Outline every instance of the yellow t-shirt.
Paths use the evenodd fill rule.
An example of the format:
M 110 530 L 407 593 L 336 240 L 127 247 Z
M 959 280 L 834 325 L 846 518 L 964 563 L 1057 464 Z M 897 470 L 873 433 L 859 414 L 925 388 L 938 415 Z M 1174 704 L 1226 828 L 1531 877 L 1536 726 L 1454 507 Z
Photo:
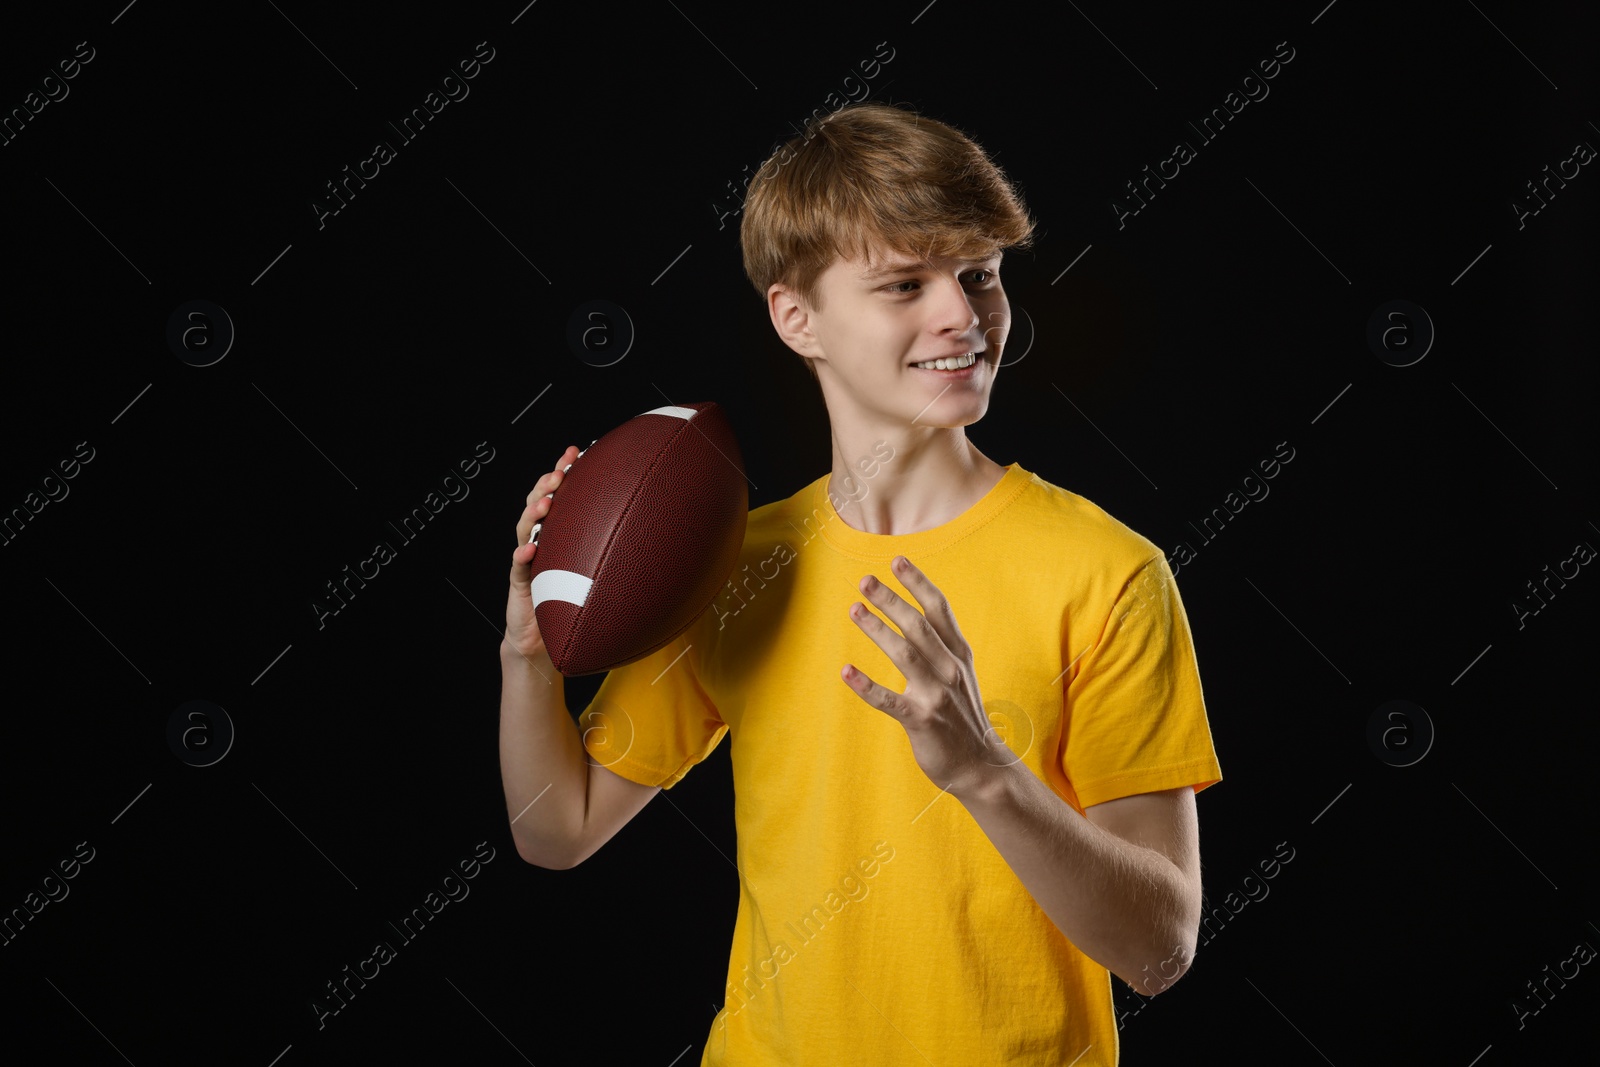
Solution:
M 902 725 L 858 697 L 839 676 L 847 661 L 896 693 L 906 689 L 904 674 L 846 614 L 868 572 L 917 607 L 888 563 L 902 553 L 944 593 L 973 652 L 981 698 L 1001 740 L 1075 810 L 1127 795 L 1220 781 L 1189 626 L 1171 570 L 1159 548 L 1088 500 L 1014 465 L 968 512 L 931 530 L 896 536 L 865 533 L 840 520 L 823 476 L 793 496 L 750 512 L 742 555 L 728 586 L 682 637 L 647 658 L 609 672 L 579 722 L 592 760 L 631 781 L 669 788 L 730 736 L 740 894 L 722 1009 L 712 1024 L 701 1067 L 787 1064 L 1114 1066 L 1119 1056 L 1109 972 L 1076 949 L 1043 912 L 966 809 L 920 771 Z

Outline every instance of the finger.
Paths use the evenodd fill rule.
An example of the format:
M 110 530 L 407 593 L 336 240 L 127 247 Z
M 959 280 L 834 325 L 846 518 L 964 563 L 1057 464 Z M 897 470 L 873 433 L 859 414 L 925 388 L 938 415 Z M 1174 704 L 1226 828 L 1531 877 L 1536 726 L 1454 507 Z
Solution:
M 529 569 L 538 545 L 530 540 L 535 525 L 543 521 L 549 511 L 551 504 L 551 496 L 542 496 L 526 507 L 516 527 L 517 546 L 512 552 L 513 581 L 519 580 L 518 568 L 521 568 L 521 580 L 525 581 L 529 580 Z
M 863 605 L 851 604 L 850 615 L 852 620 L 878 646 L 905 677 L 908 682 L 915 676 L 937 675 L 928 665 L 926 658 L 912 645 Z
M 514 592 L 520 595 L 531 587 L 531 562 L 535 545 L 523 544 L 513 550 L 510 572 L 510 583 Z
M 555 468 L 541 477 L 534 488 L 527 497 L 527 502 L 531 504 L 537 496 L 548 495 L 564 477 L 577 457 L 577 446 L 569 446 L 559 459 Z
M 851 664 L 847 664 L 841 671 L 841 678 L 863 701 L 885 713 L 898 718 L 903 705 L 900 695 L 878 684 Z
M 513 594 L 517 596 L 528 595 L 531 587 L 532 573 L 531 564 L 537 545 L 525 543 L 525 539 L 519 539 L 519 543 L 511 554 L 510 581 Z
M 537 546 L 530 539 L 532 527 L 536 519 L 531 515 L 525 515 L 524 519 L 517 526 L 517 544 L 512 554 L 512 561 L 514 566 L 520 565 L 526 569 L 530 565 Z M 529 508 L 530 512 L 535 509 Z
M 946 672 L 935 665 L 949 658 L 949 651 L 922 614 L 870 574 L 862 580 L 860 587 L 866 597 L 896 624 L 901 634 L 895 635 L 885 624 L 869 611 L 853 616 L 858 624 L 892 659 L 909 680 L 914 672 L 928 673 L 944 682 Z
M 563 478 L 566 471 L 576 459 L 577 446 L 569 446 L 558 461 L 556 468 L 542 476 L 528 495 L 526 499 L 527 503 L 531 504 L 538 498 L 552 492 Z
M 938 636 L 947 652 L 959 656 L 968 646 L 957 622 L 948 599 L 907 557 L 902 556 L 891 562 L 891 566 L 902 583 L 918 602 L 922 614 L 932 631 Z
M 518 546 L 526 546 L 529 541 L 534 525 L 542 522 L 548 513 L 553 499 L 548 496 L 541 496 L 528 505 L 522 514 L 516 528 Z
M 905 638 L 915 644 L 919 636 L 918 632 L 921 628 L 921 614 L 890 588 L 877 579 L 875 575 L 868 575 L 863 578 L 858 587 L 864 596 L 896 625 Z

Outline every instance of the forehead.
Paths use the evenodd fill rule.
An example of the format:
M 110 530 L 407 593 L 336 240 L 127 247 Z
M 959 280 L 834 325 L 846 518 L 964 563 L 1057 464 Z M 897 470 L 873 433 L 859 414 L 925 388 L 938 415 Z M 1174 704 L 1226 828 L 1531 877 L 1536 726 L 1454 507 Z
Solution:
M 868 259 L 841 258 L 835 263 L 841 272 L 860 280 L 869 281 L 898 274 L 928 270 L 965 269 L 1000 259 L 1002 252 L 995 248 L 982 248 L 967 250 L 956 256 L 928 257 L 921 254 L 891 249 L 875 242 Z

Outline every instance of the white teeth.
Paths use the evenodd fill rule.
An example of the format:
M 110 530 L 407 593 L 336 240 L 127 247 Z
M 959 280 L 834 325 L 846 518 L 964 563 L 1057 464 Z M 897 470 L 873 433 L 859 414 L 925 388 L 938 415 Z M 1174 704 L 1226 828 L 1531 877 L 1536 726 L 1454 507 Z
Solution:
M 938 370 L 945 370 L 962 369 L 971 365 L 975 360 L 975 354 L 970 352 L 962 356 L 954 359 L 944 359 L 914 364 L 913 366 L 923 369 Z

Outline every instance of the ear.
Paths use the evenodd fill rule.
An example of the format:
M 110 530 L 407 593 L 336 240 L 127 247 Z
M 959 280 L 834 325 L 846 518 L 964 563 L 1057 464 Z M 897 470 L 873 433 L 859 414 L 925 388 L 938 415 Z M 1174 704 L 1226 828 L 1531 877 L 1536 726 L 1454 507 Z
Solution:
M 775 330 L 786 345 L 802 356 L 815 357 L 820 354 L 820 348 L 810 326 L 809 311 L 800 300 L 799 296 L 781 283 L 774 283 L 767 292 L 769 315 Z

